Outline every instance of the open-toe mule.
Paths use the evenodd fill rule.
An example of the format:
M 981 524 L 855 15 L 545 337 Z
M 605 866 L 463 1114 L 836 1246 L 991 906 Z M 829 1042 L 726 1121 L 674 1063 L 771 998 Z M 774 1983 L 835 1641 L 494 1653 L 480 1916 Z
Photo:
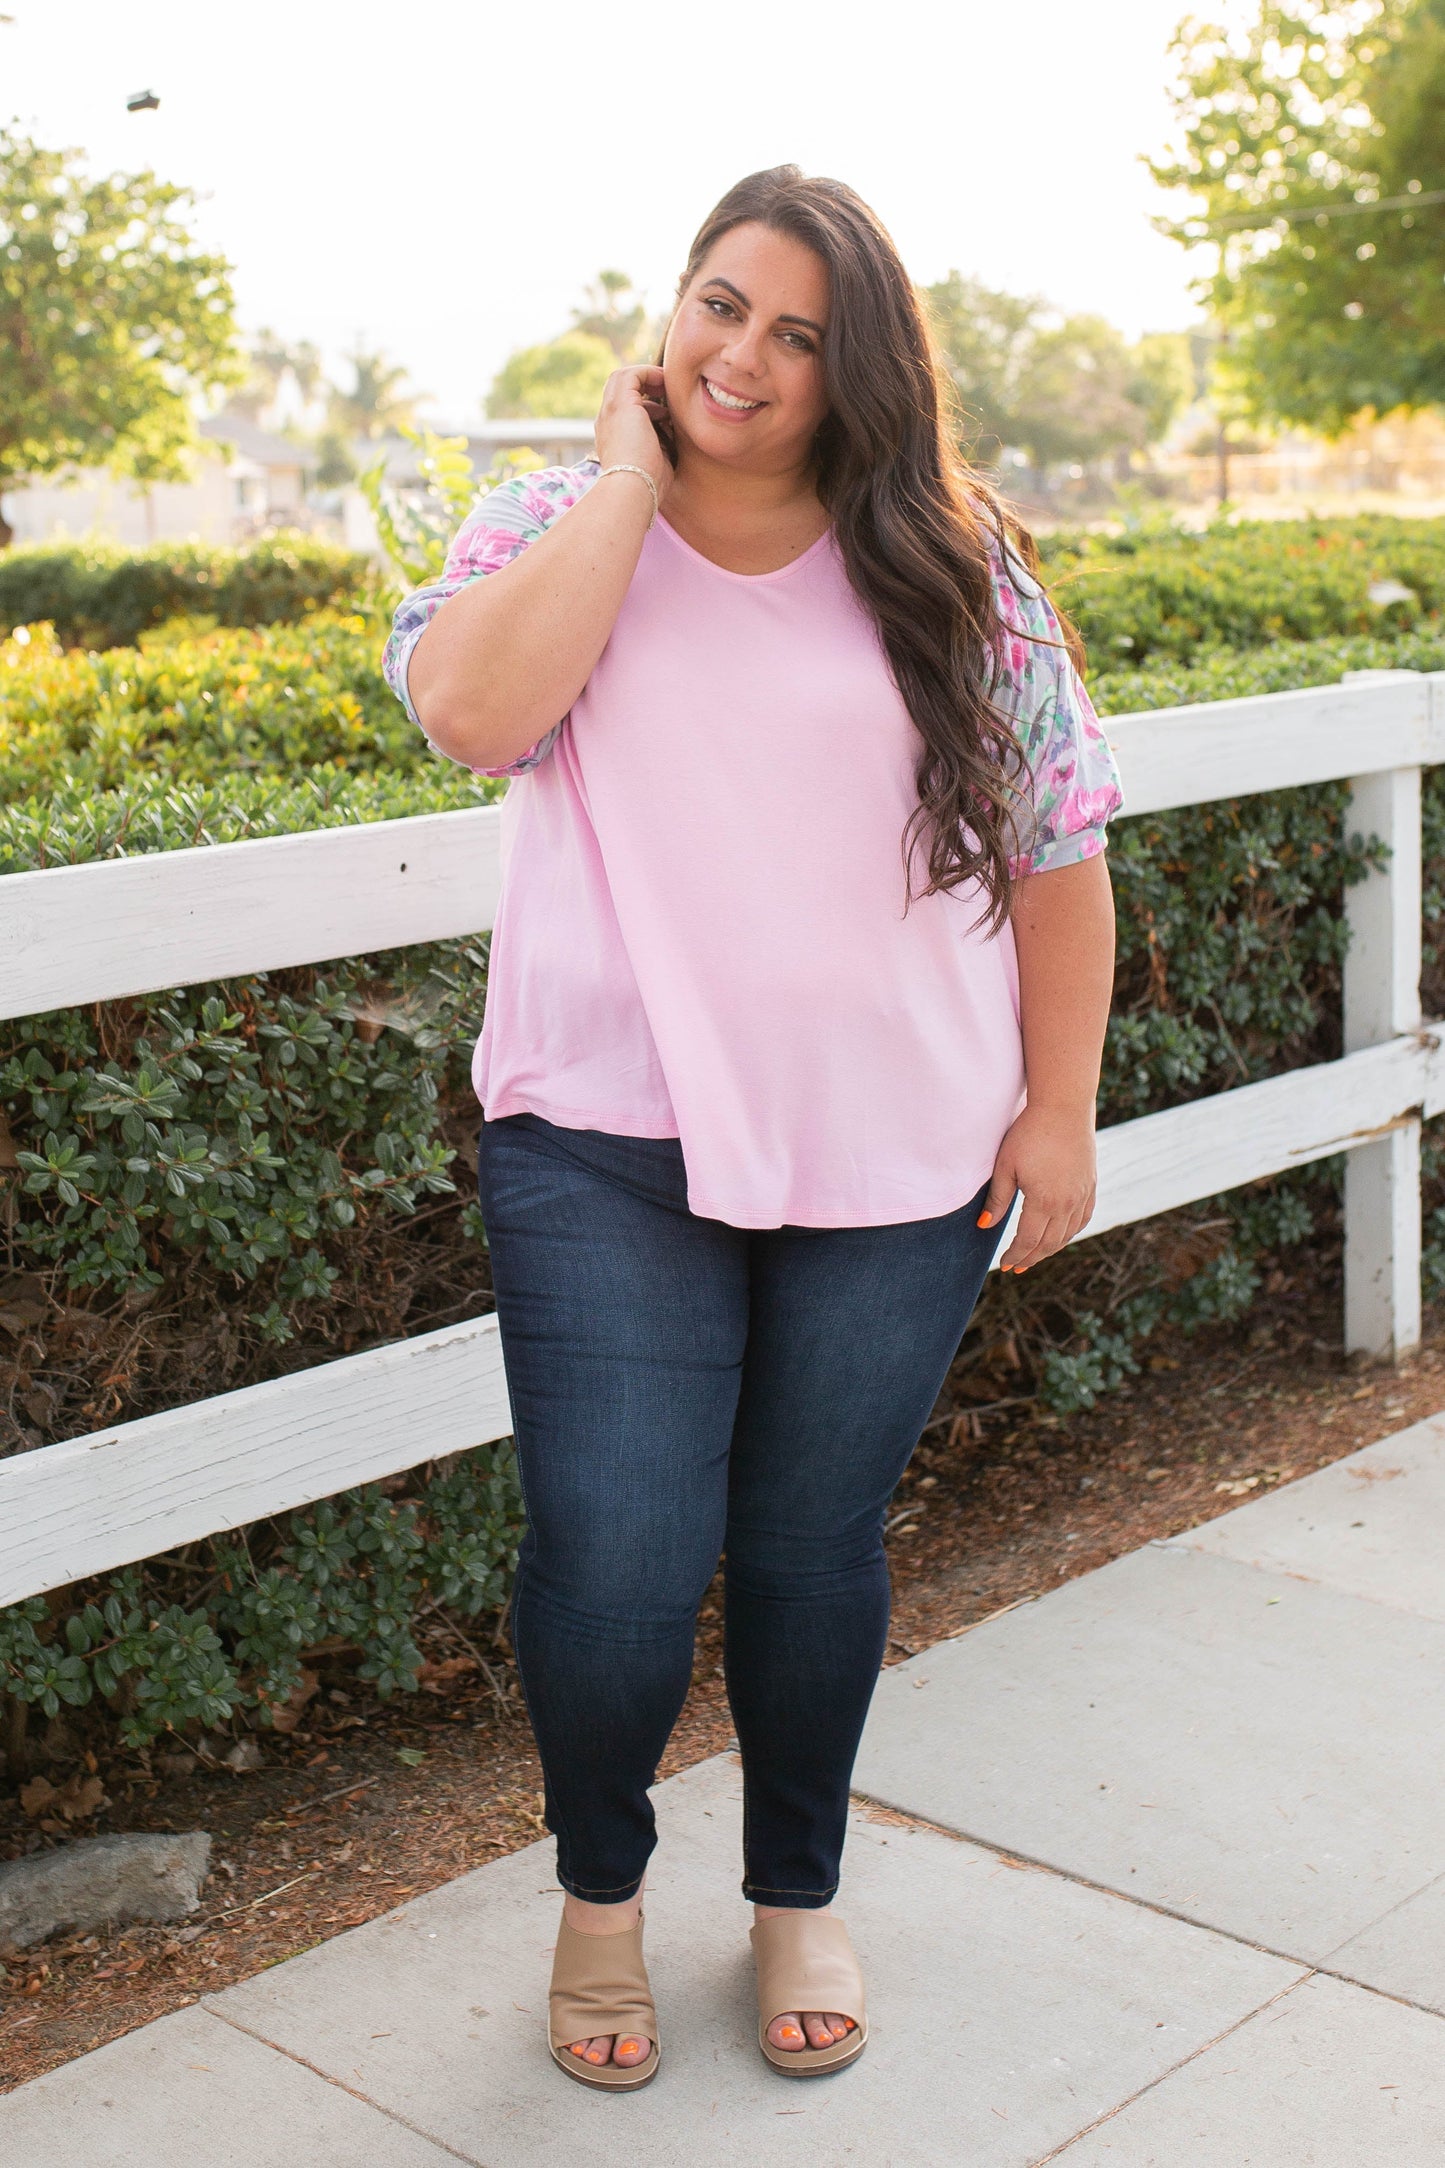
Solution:
M 569 2076 L 596 2089 L 627 2091 L 639 2089 L 655 2077 L 660 2060 L 657 2017 L 642 1952 L 642 1913 L 630 1929 L 604 1935 L 579 1933 L 563 1918 L 559 1924 L 549 1995 L 549 2046 L 552 2057 Z M 571 2044 L 608 2035 L 642 2037 L 653 2043 L 647 2060 L 632 2067 L 590 2064 L 570 2052 Z
M 758 1922 L 751 1930 L 757 1977 L 759 2013 L 759 2045 L 766 2060 L 784 2076 L 807 2077 L 830 2074 L 859 2057 L 868 2038 L 863 1981 L 845 1924 L 839 1918 L 813 1910 L 788 1910 Z M 788 2051 L 775 2047 L 767 2038 L 767 2027 L 783 2013 L 808 2011 L 837 2014 L 854 2019 L 855 2029 L 829 2047 Z

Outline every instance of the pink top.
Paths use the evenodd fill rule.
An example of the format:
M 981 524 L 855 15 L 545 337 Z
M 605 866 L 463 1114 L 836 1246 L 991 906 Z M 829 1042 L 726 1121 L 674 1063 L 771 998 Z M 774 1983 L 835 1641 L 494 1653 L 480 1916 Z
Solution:
M 1025 1095 L 1013 930 L 984 938 L 977 887 L 914 899 L 905 918 L 902 831 L 918 799 L 913 771 L 922 743 L 893 682 L 873 620 L 854 595 L 830 531 L 785 569 L 755 577 L 722 570 L 690 547 L 662 519 L 651 530 L 607 647 L 570 715 L 516 763 L 503 807 L 503 878 L 474 1083 L 488 1119 L 528 1110 L 562 1127 L 681 1139 L 691 1211 L 744 1228 L 894 1224 L 956 1210 L 981 1186 Z M 1033 866 L 1069 862 L 1103 847 L 1103 822 L 1121 800 L 1110 757 L 1082 687 L 1059 651 L 1011 639 L 1017 689 L 1034 657 L 1048 656 L 1051 697 L 1032 734 L 1051 746 L 1053 790 L 1036 796 Z M 518 545 L 517 499 L 567 483 L 569 503 L 596 477 L 592 464 L 504 485 L 480 506 L 454 545 L 446 581 L 402 605 L 387 671 L 405 698 L 405 661 L 436 605 L 471 575 L 478 533 Z M 1034 587 L 1036 629 L 1057 640 L 1057 622 Z

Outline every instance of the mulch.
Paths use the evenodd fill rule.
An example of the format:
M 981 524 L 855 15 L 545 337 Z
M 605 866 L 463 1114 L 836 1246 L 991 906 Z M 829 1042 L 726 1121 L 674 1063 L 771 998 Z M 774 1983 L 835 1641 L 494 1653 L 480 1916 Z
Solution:
M 72 1836 L 125 1830 L 210 1831 L 213 1867 L 198 1914 L 185 1923 L 62 1936 L 0 1964 L 0 2089 L 8 2089 L 124 2033 L 282 1961 L 541 1836 L 541 1779 L 500 1621 L 459 1626 L 435 1616 L 424 1628 L 426 1663 L 420 1692 L 383 1705 L 338 1661 L 319 1665 L 317 1689 L 290 1735 L 259 1734 L 261 1766 L 245 1774 L 158 1746 L 101 1760 L 68 1737 L 63 1715 L 43 1737 L 45 1793 L 0 1793 L 0 1858 Z M 1445 1402 L 1445 1315 L 1430 1315 L 1423 1349 L 1399 1371 L 1351 1368 L 1340 1353 L 1338 1293 L 1327 1290 L 1257 1303 L 1243 1327 L 1200 1334 L 1091 1411 L 1061 1420 L 1027 1406 L 971 1411 L 952 1378 L 893 1506 L 888 1533 L 895 1597 L 891 1663 L 1152 1540 L 1172 1535 L 1436 1412 Z M 660 1773 L 670 1775 L 727 1746 L 732 1732 L 721 1678 L 720 1599 L 715 1589 L 702 1609 L 692 1692 Z

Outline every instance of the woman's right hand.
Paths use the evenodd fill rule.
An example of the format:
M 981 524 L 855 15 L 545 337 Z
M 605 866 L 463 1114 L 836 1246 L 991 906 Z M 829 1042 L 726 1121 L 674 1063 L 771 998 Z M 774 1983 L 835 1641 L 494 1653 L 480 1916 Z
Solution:
M 652 365 L 632 365 L 614 371 L 607 381 L 595 428 L 596 453 L 604 466 L 620 463 L 641 465 L 655 482 L 660 503 L 674 478 L 674 466 L 658 430 L 669 425 L 662 368 Z

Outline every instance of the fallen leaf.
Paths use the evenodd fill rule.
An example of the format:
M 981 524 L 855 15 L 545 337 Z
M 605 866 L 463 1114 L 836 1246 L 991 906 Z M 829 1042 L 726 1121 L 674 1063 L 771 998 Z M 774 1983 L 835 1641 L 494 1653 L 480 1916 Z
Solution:
M 305 1707 L 318 1691 L 319 1682 L 317 1673 L 303 1667 L 297 1683 L 286 1701 L 272 1706 L 272 1728 L 283 1735 L 293 1732 L 297 1727 Z
M 418 1674 L 418 1683 L 426 1692 L 439 1693 L 461 1676 L 480 1669 L 479 1659 L 474 1654 L 459 1654 L 437 1662 L 429 1660 L 423 1663 Z
M 109 1802 L 100 1778 L 89 1773 L 82 1775 L 78 1772 L 71 1776 L 61 1788 L 54 1801 L 55 1808 L 69 1820 L 88 1818 Z

